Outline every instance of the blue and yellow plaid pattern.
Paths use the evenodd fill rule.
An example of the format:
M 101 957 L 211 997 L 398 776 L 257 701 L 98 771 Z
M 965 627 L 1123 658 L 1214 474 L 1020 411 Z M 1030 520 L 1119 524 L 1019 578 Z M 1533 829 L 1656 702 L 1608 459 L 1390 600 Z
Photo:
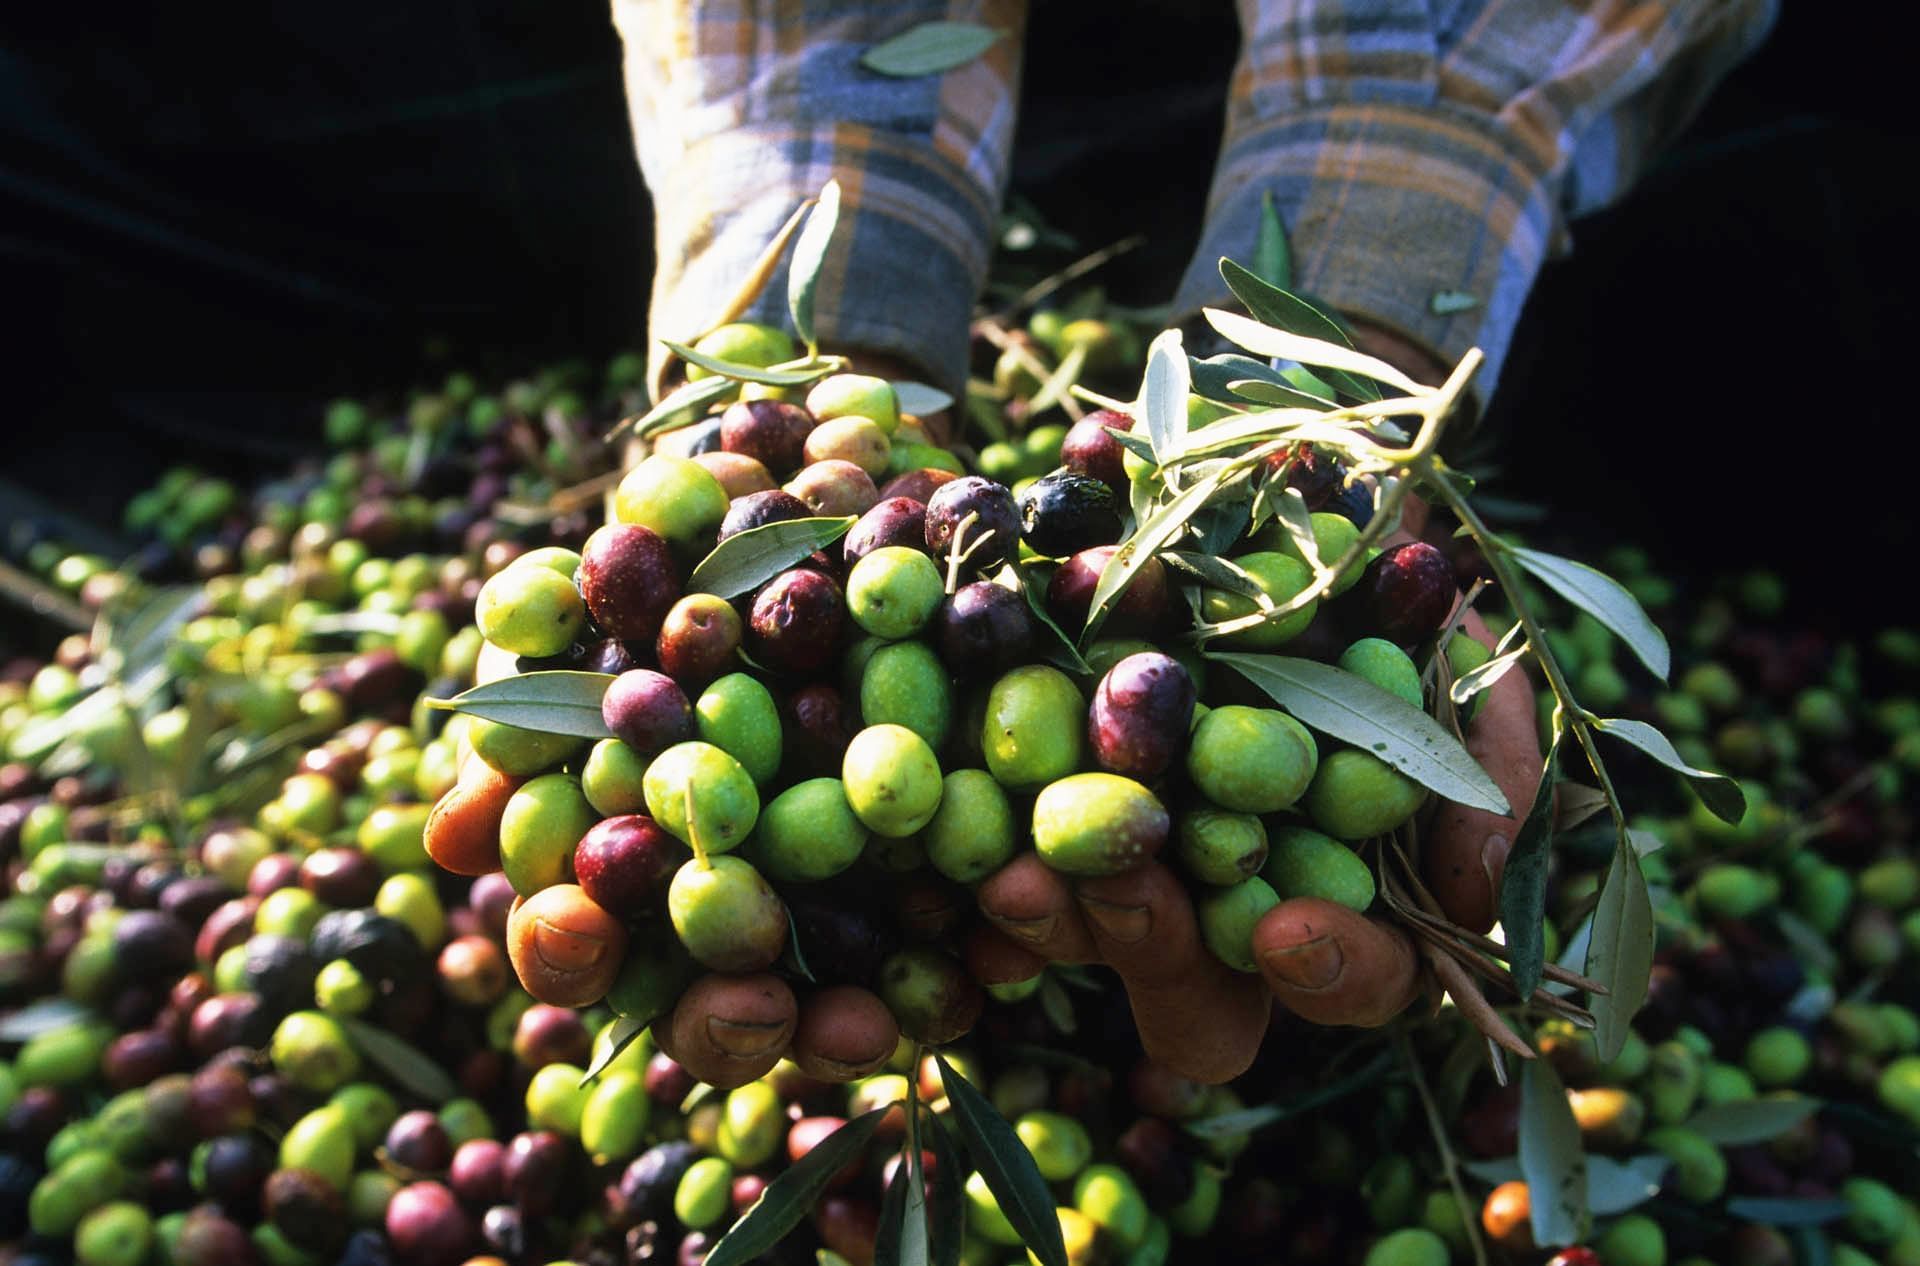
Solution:
M 1617 198 L 1771 25 L 1775 0 L 1237 0 L 1243 33 L 1202 240 L 1173 300 L 1178 314 L 1227 300 L 1215 261 L 1252 254 L 1263 194 L 1272 192 L 1294 249 L 1297 285 L 1334 306 L 1423 344 L 1449 364 L 1474 345 L 1489 355 L 1482 390 L 1496 381 L 1516 320 L 1543 261 L 1567 246 L 1566 220 Z M 905 357 L 949 387 L 965 378 L 968 308 L 983 283 L 1013 138 L 1024 0 L 613 0 L 623 42 L 636 147 L 656 208 L 657 269 L 651 298 L 654 335 L 682 339 L 705 329 L 795 206 L 833 177 L 843 185 L 842 230 L 822 275 L 816 319 L 826 345 Z M 932 19 L 982 23 L 1011 33 L 978 60 L 939 76 L 895 80 L 863 69 L 857 59 L 872 44 Z M 784 296 L 776 285 L 752 316 L 779 322 Z M 1438 294 L 1468 296 L 1435 308 Z

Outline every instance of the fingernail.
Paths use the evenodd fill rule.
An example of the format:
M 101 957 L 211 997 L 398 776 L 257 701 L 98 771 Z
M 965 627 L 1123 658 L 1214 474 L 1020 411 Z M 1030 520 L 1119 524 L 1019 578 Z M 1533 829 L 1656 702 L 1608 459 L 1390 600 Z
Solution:
M 1332 985 L 1342 972 L 1344 961 L 1339 942 L 1329 935 L 1295 946 L 1268 950 L 1262 957 L 1268 971 L 1295 987 L 1305 990 L 1320 990 Z
M 1151 932 L 1152 920 L 1151 910 L 1144 906 L 1118 905 L 1083 896 L 1079 900 L 1087 915 L 1108 938 L 1124 944 L 1134 944 L 1144 939 Z
M 838 1083 L 850 1082 L 868 1074 L 874 1066 L 870 1063 L 855 1063 L 815 1055 L 808 1065 L 827 1075 L 823 1079 Z
M 1040 944 L 1052 936 L 1058 924 L 1058 915 L 1048 915 L 1032 919 L 994 918 L 994 923 L 1011 937 L 1029 944 Z
M 727 1054 L 739 1058 L 751 1058 L 761 1056 L 773 1049 L 785 1038 L 784 1024 L 761 1024 L 745 1023 L 710 1016 L 707 1024 L 708 1036 L 714 1045 Z

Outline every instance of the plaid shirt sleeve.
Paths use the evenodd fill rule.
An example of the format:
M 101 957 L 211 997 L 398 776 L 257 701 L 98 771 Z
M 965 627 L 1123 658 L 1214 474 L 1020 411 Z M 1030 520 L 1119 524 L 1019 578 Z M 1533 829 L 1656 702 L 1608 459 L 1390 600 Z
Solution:
M 1210 193 L 1202 245 L 1179 288 L 1174 310 L 1182 315 L 1231 301 L 1216 270 L 1219 257 L 1251 258 L 1265 193 L 1271 192 L 1294 249 L 1295 286 L 1329 305 L 1424 345 L 1450 365 L 1474 345 L 1488 355 L 1478 389 L 1490 395 L 1527 293 L 1548 254 L 1566 249 L 1565 220 L 1623 194 L 1657 149 L 1687 122 L 1715 85 L 1767 33 L 1777 0 L 1238 0 L 1245 40 L 1232 82 L 1223 146 Z
M 623 40 L 635 146 L 654 203 L 657 263 L 650 307 L 653 336 L 685 340 L 710 328 L 761 252 L 800 202 L 835 177 L 842 184 L 842 219 L 817 290 L 817 332 L 826 346 L 903 357 L 949 388 L 965 382 L 970 307 L 983 285 L 1011 151 L 1025 0 L 614 0 L 614 20 Z M 1009 32 L 980 58 L 940 75 L 896 80 L 864 69 L 857 60 L 873 44 L 936 18 L 977 23 Z M 747 318 L 785 325 L 785 286 L 777 277 Z

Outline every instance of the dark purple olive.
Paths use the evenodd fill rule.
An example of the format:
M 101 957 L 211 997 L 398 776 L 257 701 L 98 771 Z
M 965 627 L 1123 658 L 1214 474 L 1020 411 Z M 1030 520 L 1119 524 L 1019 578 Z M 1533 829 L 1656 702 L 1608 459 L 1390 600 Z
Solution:
M 640 662 L 624 642 L 615 638 L 607 638 L 587 645 L 581 664 L 581 671 L 603 673 L 616 676 L 640 666 Z
M 777 672 L 810 673 L 823 669 L 836 658 L 845 622 L 845 604 L 840 588 L 827 575 L 808 569 L 793 569 L 776 576 L 756 593 L 747 623 L 746 646 L 754 660 Z
M 160 897 L 160 910 L 190 929 L 199 929 L 210 914 L 233 894 L 221 880 L 209 875 L 182 878 L 170 885 Z
M 217 1064 L 202 1068 L 192 1076 L 187 1097 L 187 1112 L 194 1131 L 201 1139 L 249 1130 L 255 1122 L 256 1111 L 246 1072 L 231 1065 Z
M 1088 715 L 1087 737 L 1094 759 L 1103 769 L 1148 783 L 1165 773 L 1184 751 L 1196 700 L 1196 688 L 1186 668 L 1171 657 L 1155 652 L 1142 652 L 1122 658 L 1100 680 Z
M 592 533 L 583 546 L 578 574 L 580 590 L 594 621 L 605 634 L 619 639 L 650 643 L 658 633 L 663 618 L 681 593 L 679 573 L 666 540 L 642 525 L 609 524 Z
M 206 1144 L 203 1169 L 205 1194 L 236 1219 L 247 1220 L 258 1209 L 264 1183 L 274 1168 L 274 1148 L 263 1136 L 249 1132 L 223 1135 Z
M 353 908 L 371 905 L 384 877 L 370 855 L 357 848 L 321 848 L 306 856 L 300 865 L 300 886 L 326 905 L 339 908 Z
M 721 448 L 726 452 L 740 453 L 757 459 L 778 479 L 797 469 L 803 463 L 805 442 L 814 425 L 813 417 L 801 406 L 772 400 L 753 400 L 734 403 L 720 417 Z
M 1406 648 L 1412 646 L 1435 634 L 1447 620 L 1456 596 L 1452 567 L 1439 549 L 1425 542 L 1417 541 L 1389 547 L 1370 563 L 1342 605 L 1357 614 L 1356 634 L 1380 637 Z
M 649 1219 L 666 1219 L 672 1217 L 674 1193 L 686 1171 L 701 1154 L 693 1145 L 684 1141 L 671 1141 L 655 1145 L 629 1163 L 609 1192 L 609 1202 L 618 1212 L 618 1220 L 630 1226 Z
M 114 1090 L 124 1090 L 146 1085 L 158 1077 L 177 1068 L 184 1054 L 180 1043 L 169 1033 L 153 1029 L 139 1029 L 119 1035 L 111 1042 L 101 1058 L 102 1079 Z
M 1114 490 L 1100 480 L 1070 471 L 1058 471 L 1036 480 L 1018 497 L 1022 537 L 1035 552 L 1051 557 L 1065 557 L 1081 550 L 1117 542 L 1122 534 L 1120 504 Z
M 844 755 L 851 739 L 847 710 L 839 690 L 828 684 L 815 684 L 798 689 L 788 698 L 785 711 L 794 736 L 786 745 L 786 759 L 800 772 L 810 776 L 838 776 Z
M 400 1115 L 389 1128 L 385 1136 L 384 1145 L 389 1160 L 418 1174 L 435 1174 L 446 1169 L 453 1158 L 453 1146 L 449 1135 L 434 1113 L 424 1110 L 413 1110 Z
M 849 565 L 878 548 L 893 546 L 925 549 L 925 503 L 909 497 L 894 496 L 883 499 L 863 514 L 843 539 L 842 547 L 843 557 Z
M 1102 482 L 1118 494 L 1130 484 L 1123 465 L 1124 449 L 1107 428 L 1130 433 L 1134 419 L 1118 411 L 1101 409 L 1087 415 L 1070 429 L 1063 440 L 1060 457 L 1061 464 L 1071 471 Z
M 991 581 L 978 581 L 961 587 L 944 600 L 936 616 L 935 639 L 942 660 L 951 671 L 960 676 L 997 675 L 1028 660 L 1034 636 L 1033 623 L 1025 596 Z
M 672 745 L 695 737 L 693 709 L 681 687 L 667 675 L 643 668 L 621 674 L 608 686 L 602 700 L 602 719 L 615 735 L 644 758 L 651 758 Z
M 790 493 L 777 489 L 751 493 L 733 500 L 719 528 L 718 539 L 724 540 L 741 532 L 775 523 L 813 516 L 814 512 L 808 504 Z
M 264 1191 L 264 1207 L 267 1218 L 291 1244 L 311 1252 L 329 1253 L 341 1244 L 348 1228 L 345 1205 L 341 1193 L 320 1174 L 304 1169 L 281 1169 L 268 1176 Z
M 566 1176 L 569 1154 L 568 1144 L 560 1135 L 547 1131 L 519 1133 L 510 1141 L 504 1167 L 504 1175 L 509 1198 L 526 1214 L 540 1218 L 552 1211 Z
M 1118 547 L 1100 546 L 1079 552 L 1062 563 L 1051 578 L 1046 595 L 1048 614 L 1071 637 L 1084 627 L 1099 580 Z M 1110 633 L 1149 631 L 1160 622 L 1168 608 L 1168 584 L 1165 567 L 1158 558 L 1149 558 L 1140 566 L 1109 610 L 1103 629 Z
M 935 492 L 927 503 L 924 526 L 924 543 L 939 561 L 947 558 L 959 536 L 961 552 L 966 552 L 965 574 L 976 575 L 991 572 L 1017 555 L 1020 533 L 1019 512 L 1012 495 L 1005 486 L 980 476 L 967 476 L 950 481 Z
M 589 829 L 576 846 L 573 859 L 576 880 L 592 901 L 621 922 L 631 922 L 660 908 L 664 902 L 668 883 L 687 856 L 686 848 L 646 815 L 628 814 L 604 819 Z
M 451 1191 L 437 1182 L 416 1182 L 395 1193 L 386 1209 L 385 1228 L 397 1260 L 407 1266 L 456 1266 L 467 1257 L 477 1237 L 475 1227 Z
M 1338 459 L 1304 442 L 1297 442 L 1266 460 L 1269 471 L 1284 472 L 1286 486 L 1301 493 L 1308 509 L 1316 511 L 1325 508 L 1344 484 L 1347 469 Z
M 492 1138 L 475 1138 L 464 1143 L 454 1152 L 449 1168 L 448 1181 L 457 1196 L 470 1205 L 485 1206 L 499 1203 L 506 1195 L 505 1165 L 507 1152 L 505 1145 Z
M 140 982 L 170 980 L 192 965 L 194 954 L 193 936 L 185 924 L 172 916 L 155 910 L 133 910 L 125 914 L 114 927 L 114 959 L 116 971 L 125 979 Z

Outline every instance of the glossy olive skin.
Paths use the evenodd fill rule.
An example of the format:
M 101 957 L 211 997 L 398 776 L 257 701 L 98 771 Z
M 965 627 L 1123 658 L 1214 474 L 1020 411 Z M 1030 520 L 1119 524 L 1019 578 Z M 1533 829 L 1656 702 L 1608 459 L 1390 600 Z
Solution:
M 744 622 L 731 604 L 713 594 L 693 594 L 682 597 L 667 611 L 654 646 L 661 671 L 687 687 L 702 684 L 731 670 L 737 662 L 737 653 L 744 638 Z
M 852 733 L 850 725 L 856 718 L 850 718 L 840 691 L 831 684 L 813 684 L 797 690 L 784 702 L 783 718 L 793 737 L 784 754 L 789 773 L 817 776 L 837 776 Z
M 616 977 L 625 953 L 627 935 L 624 926 L 590 900 L 578 885 L 555 884 L 522 901 L 509 920 L 508 951 L 516 974 L 530 995 L 552 1005 L 574 1007 L 590 1005 L 604 996 Z
M 1081 550 L 1115 543 L 1122 533 L 1121 506 L 1115 491 L 1099 479 L 1069 471 L 1058 471 L 1034 481 L 1018 498 L 1022 537 L 1035 552 L 1051 557 L 1066 557 Z
M 643 814 L 626 814 L 602 820 L 586 832 L 575 850 L 573 864 L 577 881 L 593 902 L 622 922 L 630 922 L 662 906 L 671 876 L 688 855 L 685 846 Z
M 1388 548 L 1370 563 L 1355 586 L 1343 599 L 1343 609 L 1352 612 L 1363 633 L 1385 639 L 1402 647 L 1413 646 L 1439 630 L 1450 612 L 1456 595 L 1453 571 L 1442 552 L 1426 542 L 1414 541 Z
M 1129 483 L 1122 461 L 1124 450 L 1107 428 L 1129 432 L 1133 429 L 1133 420 L 1129 415 L 1113 410 L 1101 409 L 1087 415 L 1070 429 L 1063 441 L 1060 454 L 1060 463 L 1069 470 L 1100 481 L 1117 493 L 1123 492 Z
M 777 575 L 756 593 L 747 623 L 747 649 L 754 660 L 775 670 L 797 674 L 818 672 L 829 664 L 838 650 L 846 620 L 845 601 L 838 584 L 818 571 L 795 569 Z
M 966 576 L 988 574 L 1017 555 L 1020 528 L 1018 508 L 1010 491 L 1003 485 L 979 476 L 965 476 L 940 486 L 927 503 L 924 530 L 925 545 L 938 561 L 948 558 L 956 535 L 964 532 L 961 549 L 973 548 L 962 571 Z
M 1123 658 L 1100 680 L 1087 718 L 1088 746 L 1100 768 L 1143 781 L 1152 781 L 1174 765 L 1184 750 L 1196 700 L 1196 688 L 1184 665 L 1160 653 L 1140 653 Z
M 1048 613 L 1071 637 L 1085 626 L 1094 594 L 1102 574 L 1118 547 L 1100 546 L 1081 551 L 1061 563 L 1048 583 L 1046 602 Z M 1169 589 L 1165 567 L 1158 558 L 1150 558 L 1136 572 L 1108 612 L 1102 628 L 1107 634 L 1150 631 L 1160 623 L 1169 607 Z
M 743 454 L 759 461 L 776 477 L 782 477 L 799 468 L 803 462 L 805 439 L 815 424 L 812 415 L 798 405 L 768 400 L 743 400 L 729 407 L 721 417 L 721 449 L 727 452 Z
M 1346 474 L 1345 466 L 1337 459 L 1304 442 L 1297 442 L 1268 460 L 1269 469 L 1286 471 L 1286 486 L 1300 492 L 1310 511 L 1317 511 L 1326 507 L 1340 489 Z
M 719 539 L 724 540 L 741 532 L 775 523 L 813 516 L 813 511 L 807 504 L 786 491 L 776 489 L 751 494 L 733 500 L 720 526 Z
M 611 732 L 644 758 L 654 756 L 673 744 L 693 738 L 695 731 L 693 708 L 679 684 L 665 674 L 641 668 L 620 675 L 609 685 L 602 700 L 602 718 Z
M 608 524 L 594 532 L 583 545 L 578 573 L 579 586 L 593 620 L 603 632 L 616 639 L 650 641 L 656 636 L 666 615 L 681 592 L 679 575 L 668 543 L 652 530 L 638 525 Z
M 933 637 L 942 660 L 954 674 L 965 677 L 997 675 L 1029 659 L 1035 637 L 1034 623 L 1024 595 L 990 581 L 978 581 L 960 587 L 943 602 L 934 619 Z
M 888 546 L 903 546 L 925 549 L 925 503 L 910 497 L 894 496 L 884 498 L 863 514 L 842 540 L 842 553 L 849 566 L 876 549 Z

